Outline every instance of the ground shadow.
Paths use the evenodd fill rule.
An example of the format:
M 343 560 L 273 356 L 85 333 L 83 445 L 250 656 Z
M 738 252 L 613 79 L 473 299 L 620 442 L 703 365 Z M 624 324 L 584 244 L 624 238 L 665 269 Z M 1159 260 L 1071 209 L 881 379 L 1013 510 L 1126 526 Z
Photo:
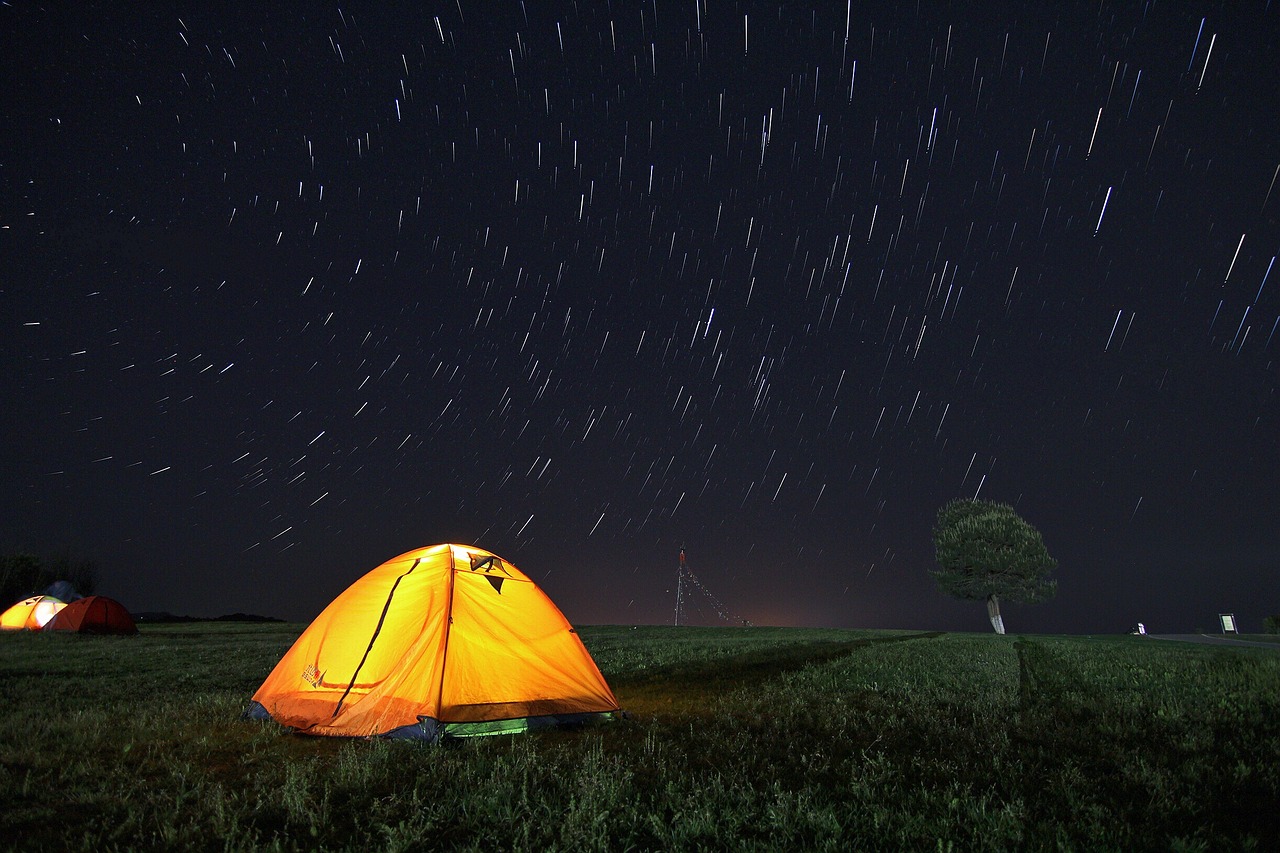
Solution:
M 924 633 L 841 641 L 824 641 L 776 646 L 694 662 L 676 664 L 609 679 L 623 708 L 640 714 L 661 708 L 670 710 L 682 705 L 692 708 L 705 707 L 708 701 L 729 691 L 762 684 L 787 673 L 830 662 L 872 646 L 936 638 L 945 632 Z

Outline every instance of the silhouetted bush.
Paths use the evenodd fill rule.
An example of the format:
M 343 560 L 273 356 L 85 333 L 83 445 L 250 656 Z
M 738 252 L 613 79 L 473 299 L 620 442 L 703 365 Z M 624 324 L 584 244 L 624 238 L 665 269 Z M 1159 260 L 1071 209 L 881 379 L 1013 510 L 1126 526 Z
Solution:
M 93 561 L 73 559 L 68 553 L 47 561 L 36 555 L 28 552 L 15 552 L 0 557 L 0 607 L 4 607 L 25 597 L 40 593 L 56 581 L 64 580 L 70 583 L 80 595 L 87 596 L 96 590 L 98 578 L 97 564 Z

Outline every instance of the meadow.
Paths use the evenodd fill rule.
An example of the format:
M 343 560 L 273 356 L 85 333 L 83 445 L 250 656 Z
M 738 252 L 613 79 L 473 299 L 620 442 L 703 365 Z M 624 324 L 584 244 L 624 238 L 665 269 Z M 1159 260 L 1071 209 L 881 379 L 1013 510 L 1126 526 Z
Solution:
M 992 849 L 1239 850 L 1280 849 L 1280 649 L 1207 647 L 1140 637 L 1076 637 L 767 628 L 582 627 L 579 632 L 628 713 L 626 720 L 575 731 L 474 739 L 449 746 L 305 737 L 239 717 L 250 696 L 304 626 L 251 623 L 147 625 L 135 639 L 21 633 L 0 635 L 0 835 L 8 849 L 359 850 L 708 850 Z

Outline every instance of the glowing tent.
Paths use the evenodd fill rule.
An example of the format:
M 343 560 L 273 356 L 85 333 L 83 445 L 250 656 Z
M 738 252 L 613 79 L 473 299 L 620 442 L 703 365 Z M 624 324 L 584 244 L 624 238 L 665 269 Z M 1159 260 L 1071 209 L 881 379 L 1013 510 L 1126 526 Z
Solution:
M 67 604 L 44 626 L 44 631 L 63 631 L 80 633 L 133 635 L 139 632 L 130 613 L 124 606 L 112 599 L 101 596 L 89 596 Z
M 306 734 L 344 736 L 383 736 L 434 739 L 514 732 L 607 717 L 619 710 L 615 697 L 571 625 L 541 589 L 513 565 L 486 551 L 468 546 L 442 544 L 405 553 L 368 572 L 342 593 L 309 625 L 256 692 L 245 716 L 273 720 Z
M 56 614 L 59 610 L 66 606 L 61 600 L 47 595 L 29 597 L 15 604 L 0 614 L 0 630 L 41 630 Z

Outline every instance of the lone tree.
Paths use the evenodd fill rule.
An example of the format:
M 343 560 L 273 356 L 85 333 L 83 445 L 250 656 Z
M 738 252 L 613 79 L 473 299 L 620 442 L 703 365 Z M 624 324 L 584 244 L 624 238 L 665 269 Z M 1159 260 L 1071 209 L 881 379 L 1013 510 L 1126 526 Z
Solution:
M 1048 578 L 1058 563 L 1048 553 L 1038 530 L 1019 516 L 1011 506 L 1001 503 L 963 499 L 950 501 L 939 510 L 934 535 L 938 568 L 930 570 L 942 592 L 963 600 L 986 600 L 990 620 L 996 633 L 1006 633 L 998 607 L 1000 598 L 1029 603 L 1037 603 L 1051 598 L 1057 591 L 1057 582 Z

